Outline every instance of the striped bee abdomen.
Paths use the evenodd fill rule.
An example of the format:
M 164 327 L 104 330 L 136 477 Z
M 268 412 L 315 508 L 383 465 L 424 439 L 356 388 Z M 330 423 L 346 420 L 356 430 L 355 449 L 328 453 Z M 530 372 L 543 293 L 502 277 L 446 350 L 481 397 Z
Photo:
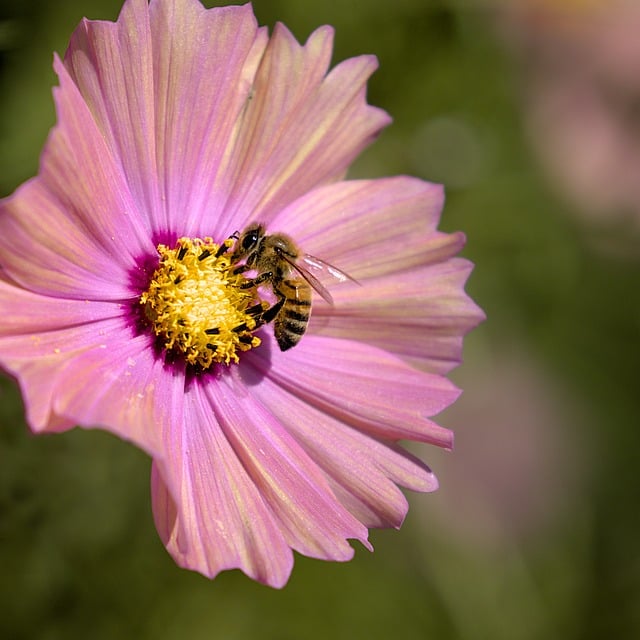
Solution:
M 279 284 L 276 293 L 283 297 L 284 301 L 274 323 L 274 334 L 281 350 L 284 351 L 296 345 L 304 334 L 308 325 L 311 311 L 312 291 L 308 283 L 301 279 L 284 279 Z

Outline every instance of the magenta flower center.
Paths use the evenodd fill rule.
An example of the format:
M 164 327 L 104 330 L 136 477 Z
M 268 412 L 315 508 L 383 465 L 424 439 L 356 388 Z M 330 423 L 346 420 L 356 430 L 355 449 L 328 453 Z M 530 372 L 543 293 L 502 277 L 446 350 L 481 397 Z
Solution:
M 159 265 L 154 273 L 148 288 L 140 298 L 146 320 L 166 350 L 182 356 L 187 363 L 206 369 L 216 363 L 228 364 L 239 361 L 238 353 L 260 345 L 260 339 L 252 333 L 258 326 L 257 319 L 269 304 L 258 299 L 257 291 L 243 275 L 235 272 L 235 265 L 226 254 L 233 241 L 228 240 L 221 245 L 215 244 L 211 238 L 180 238 L 173 249 L 161 244 L 157 247 L 160 257 Z

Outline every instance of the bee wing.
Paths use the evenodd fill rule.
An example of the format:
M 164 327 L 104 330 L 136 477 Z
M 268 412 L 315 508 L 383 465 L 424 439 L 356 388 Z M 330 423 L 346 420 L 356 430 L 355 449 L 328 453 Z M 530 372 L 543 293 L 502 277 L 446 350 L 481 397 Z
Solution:
M 331 295 L 324 285 L 304 266 L 298 262 L 285 258 L 290 266 L 329 304 L 333 306 L 333 299 Z
M 328 276 L 337 282 L 341 283 L 349 281 L 359 285 L 360 283 L 348 274 L 331 264 L 315 256 L 308 254 L 304 254 L 301 258 L 301 262 L 304 263 L 305 268 L 309 271 Z
M 330 304 L 333 304 L 332 296 L 323 284 L 319 280 L 314 273 L 324 278 L 329 278 L 338 283 L 341 283 L 350 281 L 359 284 L 356 280 L 340 269 L 321 259 L 309 254 L 303 254 L 293 266 L 307 281 L 318 294 L 326 301 Z

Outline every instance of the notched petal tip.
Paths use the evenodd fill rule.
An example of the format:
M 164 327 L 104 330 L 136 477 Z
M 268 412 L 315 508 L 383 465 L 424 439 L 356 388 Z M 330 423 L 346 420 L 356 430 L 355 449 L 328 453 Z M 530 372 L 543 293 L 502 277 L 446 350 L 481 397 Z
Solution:
M 335 29 L 330 25 L 323 25 L 316 28 L 308 37 L 305 43 L 301 44 L 294 34 L 283 22 L 277 21 L 273 29 L 272 38 L 283 38 L 290 42 L 290 44 L 300 49 L 305 48 L 310 48 L 316 55 L 319 51 L 328 49 L 330 54 L 333 48 Z

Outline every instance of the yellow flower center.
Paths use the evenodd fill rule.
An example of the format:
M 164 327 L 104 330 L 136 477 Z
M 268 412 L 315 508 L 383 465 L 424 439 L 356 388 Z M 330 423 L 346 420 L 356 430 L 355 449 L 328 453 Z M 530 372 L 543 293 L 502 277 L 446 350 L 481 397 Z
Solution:
M 233 243 L 230 238 L 221 245 L 215 244 L 211 238 L 180 238 L 173 249 L 161 244 L 156 247 L 161 258 L 147 290 L 139 297 L 146 318 L 166 350 L 181 355 L 187 363 L 207 369 L 215 363 L 239 362 L 238 352 L 246 351 L 260 344 L 260 339 L 251 332 L 257 327 L 256 319 L 268 305 L 257 297 L 256 287 L 245 286 L 248 280 L 240 274 L 234 273 L 234 267 L 226 253 Z

